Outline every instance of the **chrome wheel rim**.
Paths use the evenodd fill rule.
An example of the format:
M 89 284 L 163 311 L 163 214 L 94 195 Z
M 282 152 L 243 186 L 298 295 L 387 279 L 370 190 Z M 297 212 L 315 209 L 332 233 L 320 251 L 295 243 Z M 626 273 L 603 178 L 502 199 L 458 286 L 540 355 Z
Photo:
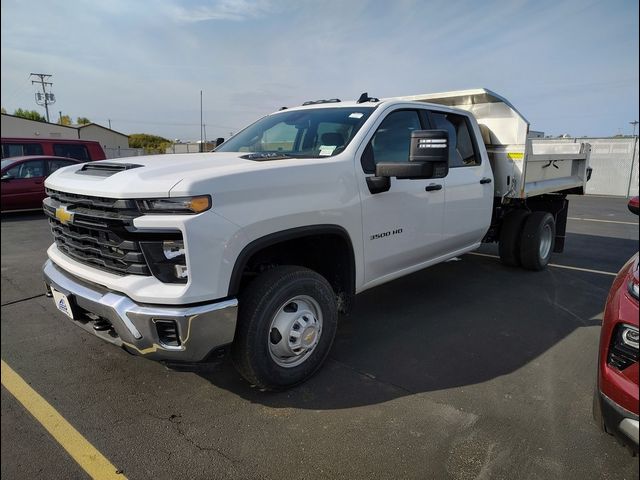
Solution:
M 281 305 L 274 316 L 269 327 L 267 342 L 271 357 L 277 365 L 287 368 L 292 368 L 301 364 L 309 358 L 319 343 L 322 331 L 322 312 L 318 302 L 309 296 L 302 295 L 291 298 Z
M 549 254 L 551 247 L 553 237 L 553 233 L 550 225 L 546 224 L 543 228 L 541 235 L 539 250 L 540 256 L 541 259 L 545 259 Z

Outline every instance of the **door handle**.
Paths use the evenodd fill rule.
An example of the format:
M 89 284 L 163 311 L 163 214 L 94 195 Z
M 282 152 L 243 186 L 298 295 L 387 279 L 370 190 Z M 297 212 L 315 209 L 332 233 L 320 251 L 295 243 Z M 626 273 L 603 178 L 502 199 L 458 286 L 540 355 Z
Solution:
M 442 189 L 442 185 L 440 184 L 431 184 L 425 187 L 425 191 L 429 192 L 430 191 L 437 191 Z
M 490 178 L 485 178 L 487 177 L 480 179 L 480 184 L 488 184 L 492 182 L 492 179 Z

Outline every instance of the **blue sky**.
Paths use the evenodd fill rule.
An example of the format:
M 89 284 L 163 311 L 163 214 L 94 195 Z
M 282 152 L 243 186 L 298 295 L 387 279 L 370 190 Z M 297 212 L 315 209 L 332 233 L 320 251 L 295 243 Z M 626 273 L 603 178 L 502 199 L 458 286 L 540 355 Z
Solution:
M 150 133 L 183 140 L 200 138 L 200 89 L 204 97 L 204 119 L 208 138 L 227 137 L 266 113 L 311 99 L 326 98 L 356 99 L 362 91 L 380 97 L 486 87 L 508 98 L 530 121 L 533 129 L 551 134 L 598 135 L 631 134 L 631 120 L 638 120 L 639 88 L 638 2 L 626 0 L 586 1 L 322 0 L 234 0 L 188 1 L 166 0 L 3 0 L 1 4 L 1 104 L 10 114 L 18 107 L 44 110 L 34 104 L 34 89 L 28 77 L 30 72 L 50 73 L 57 102 L 51 109 L 54 120 L 60 111 L 73 117 L 84 116 L 125 133 Z

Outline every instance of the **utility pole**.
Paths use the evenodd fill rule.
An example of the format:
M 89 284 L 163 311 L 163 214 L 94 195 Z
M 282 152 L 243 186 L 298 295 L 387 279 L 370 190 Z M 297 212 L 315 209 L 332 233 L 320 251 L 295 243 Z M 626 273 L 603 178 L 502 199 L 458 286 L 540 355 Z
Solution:
M 627 193 L 627 197 L 629 197 L 631 193 L 631 189 L 633 178 L 634 165 L 636 156 L 636 152 L 638 145 L 638 139 L 635 133 L 636 126 L 640 123 L 636 120 L 629 122 L 633 127 L 633 140 L 634 144 L 631 159 L 631 171 L 629 177 L 629 183 Z
M 55 103 L 55 97 L 53 93 L 47 93 L 46 88 L 47 84 L 50 88 L 53 83 L 46 81 L 53 75 L 49 74 L 35 73 L 30 73 L 30 78 L 33 77 L 39 78 L 39 80 L 32 80 L 32 84 L 40 84 L 42 89 L 42 93 L 38 92 L 35 94 L 36 102 L 37 104 L 45 107 L 46 112 L 46 116 L 47 122 L 50 122 L 48 106 Z
M 202 89 L 200 92 L 200 145 L 199 152 L 203 152 L 203 108 L 202 93 Z

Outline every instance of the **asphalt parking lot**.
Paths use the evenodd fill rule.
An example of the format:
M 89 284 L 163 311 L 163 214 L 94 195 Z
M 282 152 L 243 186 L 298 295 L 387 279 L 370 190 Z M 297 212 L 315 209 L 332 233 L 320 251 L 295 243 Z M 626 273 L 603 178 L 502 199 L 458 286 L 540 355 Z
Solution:
M 359 295 L 354 313 L 341 319 L 336 340 L 325 367 L 307 383 L 283 393 L 263 393 L 248 387 L 226 359 L 194 372 L 167 370 L 163 365 L 130 355 L 90 335 L 65 320 L 45 295 L 40 270 L 51 238 L 45 217 L 37 214 L 2 215 L 2 361 L 21 376 L 127 478 L 296 478 L 573 479 L 638 479 L 638 462 L 610 436 L 599 433 L 591 418 L 591 404 L 596 372 L 597 346 L 603 305 L 614 274 L 638 249 L 638 218 L 627 211 L 625 198 L 571 197 L 566 252 L 552 258 L 554 266 L 541 273 L 504 267 L 496 260 L 497 246 L 487 244 L 480 251 L 375 288 Z M 87 474 L 6 389 L 2 387 L 1 478 L 87 478 Z

